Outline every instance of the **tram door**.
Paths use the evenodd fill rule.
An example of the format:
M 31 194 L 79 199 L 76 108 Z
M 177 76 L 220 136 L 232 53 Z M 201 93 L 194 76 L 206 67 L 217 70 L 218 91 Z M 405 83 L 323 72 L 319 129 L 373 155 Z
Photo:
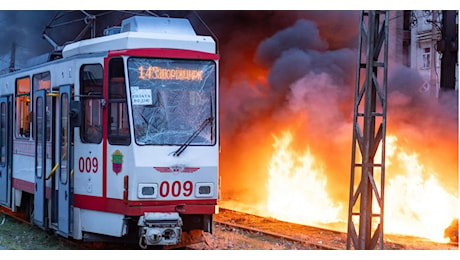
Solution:
M 35 181 L 34 206 L 33 223 L 42 228 L 46 228 L 47 227 L 45 219 L 46 219 L 46 124 L 46 94 L 45 90 L 37 90 L 34 94 L 34 117 L 33 124 L 34 122 L 35 145 Z
M 59 165 L 59 174 L 57 187 L 58 191 L 57 208 L 58 206 L 58 228 L 57 233 L 67 238 L 70 232 L 71 214 L 71 206 L 73 203 L 73 193 L 72 189 L 73 175 L 73 168 L 72 164 L 73 162 L 72 139 L 71 139 L 73 131 L 71 127 L 71 102 L 72 86 L 70 85 L 60 86 L 59 93 L 59 101 L 57 105 L 59 108 L 59 114 L 56 120 L 58 127 L 57 132 L 55 136 L 58 147 L 56 150 L 56 154 Z
M 0 205 L 10 208 L 11 196 L 10 198 L 11 190 L 11 177 L 12 155 L 11 151 L 12 143 L 12 135 L 11 131 L 12 121 L 11 96 L 0 97 Z

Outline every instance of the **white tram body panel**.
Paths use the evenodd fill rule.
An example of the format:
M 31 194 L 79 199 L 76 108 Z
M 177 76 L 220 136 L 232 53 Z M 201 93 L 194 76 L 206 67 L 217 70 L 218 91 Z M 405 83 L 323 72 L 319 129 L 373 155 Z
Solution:
M 12 147 L 12 158 L 14 167 L 13 176 L 14 181 L 21 187 L 28 186 L 30 187 L 34 182 L 35 156 L 35 145 L 31 133 L 28 135 L 18 133 L 13 131 L 14 139 Z M 50 79 L 55 85 L 74 84 L 75 80 L 74 77 L 75 65 L 73 61 L 62 61 L 61 60 L 49 64 L 45 69 L 40 66 L 28 70 L 13 72 L 10 76 L 4 77 L 0 77 L 0 96 L 15 95 L 15 81 L 35 74 L 39 74 L 45 71 L 51 71 L 54 73 L 50 73 Z M 47 149 L 46 158 L 47 168 L 51 168 L 49 159 L 51 156 L 48 151 L 50 150 L 51 143 L 47 142 Z M 50 188 L 50 182 L 47 180 L 47 187 Z M 20 113 L 15 109 L 12 110 L 16 113 Z M 53 110 L 48 113 L 57 113 Z M 17 120 L 15 120 L 14 125 L 18 124 Z M 17 102 L 13 104 L 17 107 Z M 34 111 L 28 111 L 30 114 Z M 29 190 L 33 188 L 28 188 Z
M 159 17 L 131 17 L 122 22 L 120 33 L 82 41 L 65 46 L 63 50 L 63 58 L 85 53 L 95 53 L 110 50 L 120 50 L 146 48 L 162 48 L 199 51 L 210 53 L 215 53 L 216 47 L 214 40 L 208 36 L 197 36 L 187 19 L 176 18 L 174 19 L 167 19 Z
M 141 246 L 180 244 L 183 236 L 196 230 L 212 232 L 212 217 L 218 210 L 219 179 L 218 174 L 219 147 L 218 132 L 218 57 L 213 37 L 197 35 L 187 19 L 151 17 L 131 17 L 122 22 L 120 33 L 90 39 L 66 45 L 62 51 L 62 58 L 0 76 L 0 113 L 3 104 L 7 104 L 11 118 L 0 124 L 0 132 L 4 124 L 10 128 L 11 142 L 0 140 L 4 155 L 9 151 L 4 175 L 0 175 L 0 206 L 15 212 L 26 212 L 33 223 L 44 229 L 55 229 L 58 234 L 76 239 L 98 240 L 113 237 L 133 239 Z

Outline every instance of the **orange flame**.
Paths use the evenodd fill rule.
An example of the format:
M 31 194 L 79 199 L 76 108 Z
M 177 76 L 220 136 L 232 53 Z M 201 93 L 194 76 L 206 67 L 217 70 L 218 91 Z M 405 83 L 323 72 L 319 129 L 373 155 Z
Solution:
M 416 153 L 410 154 L 396 145 L 398 139 L 394 136 L 387 136 L 386 168 L 387 176 L 385 191 L 384 232 L 424 237 L 434 241 L 443 242 L 448 242 L 448 238 L 444 238 L 444 231 L 454 218 L 458 218 L 458 198 L 445 190 L 435 176 L 435 172 L 429 172 L 418 160 Z M 293 138 L 291 132 L 285 131 L 280 138 L 274 137 L 274 152 L 269 163 L 267 211 L 270 216 L 282 220 L 305 224 L 322 226 L 327 228 L 329 223 L 334 224 L 342 222 L 347 216 L 338 216 L 347 201 L 332 201 L 326 189 L 327 175 L 308 149 L 300 154 L 290 147 Z M 344 231 L 342 225 L 339 231 Z
M 322 168 L 318 166 L 316 160 L 307 149 L 304 153 L 298 153 L 289 147 L 293 138 L 291 133 L 288 131 L 283 133 L 280 139 L 275 137 L 275 142 L 273 145 L 275 151 L 269 164 L 269 177 L 267 185 L 268 193 L 267 211 L 274 217 L 279 219 L 301 223 L 315 224 L 319 224 L 336 221 L 338 217 L 338 212 L 342 209 L 342 204 L 336 205 L 331 201 L 325 188 L 327 180 Z
M 436 173 L 427 169 L 419 162 L 417 153 L 408 154 L 403 148 L 396 146 L 397 138 L 393 136 L 388 136 L 387 143 L 391 152 L 387 157 L 391 163 L 387 163 L 387 177 L 385 193 L 385 232 L 391 233 L 406 234 L 427 238 L 434 241 L 443 242 L 448 242 L 447 238 L 444 238 L 444 230 L 451 223 L 454 218 L 458 218 L 458 198 L 445 190 L 436 177 Z

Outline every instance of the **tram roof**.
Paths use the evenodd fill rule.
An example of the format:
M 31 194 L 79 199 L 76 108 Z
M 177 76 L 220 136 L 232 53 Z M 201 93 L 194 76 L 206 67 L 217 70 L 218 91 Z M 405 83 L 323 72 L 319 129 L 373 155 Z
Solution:
M 185 49 L 212 53 L 216 53 L 216 44 L 212 37 L 197 35 L 190 23 L 187 19 L 181 18 L 153 17 L 141 16 L 136 16 L 123 20 L 119 33 L 104 36 L 80 41 L 66 45 L 62 52 L 63 58 L 81 54 L 92 53 L 104 51 L 119 50 L 141 48 L 162 48 Z

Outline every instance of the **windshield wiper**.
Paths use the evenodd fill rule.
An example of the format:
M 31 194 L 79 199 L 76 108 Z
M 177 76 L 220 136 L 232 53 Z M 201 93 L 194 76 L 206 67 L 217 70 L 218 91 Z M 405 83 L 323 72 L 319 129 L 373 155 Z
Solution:
M 192 134 L 185 142 L 185 143 L 180 146 L 173 154 L 173 156 L 179 156 L 191 143 L 204 129 L 208 124 L 212 123 L 213 119 L 213 117 L 209 117 L 203 121 L 199 128 L 195 130 Z

